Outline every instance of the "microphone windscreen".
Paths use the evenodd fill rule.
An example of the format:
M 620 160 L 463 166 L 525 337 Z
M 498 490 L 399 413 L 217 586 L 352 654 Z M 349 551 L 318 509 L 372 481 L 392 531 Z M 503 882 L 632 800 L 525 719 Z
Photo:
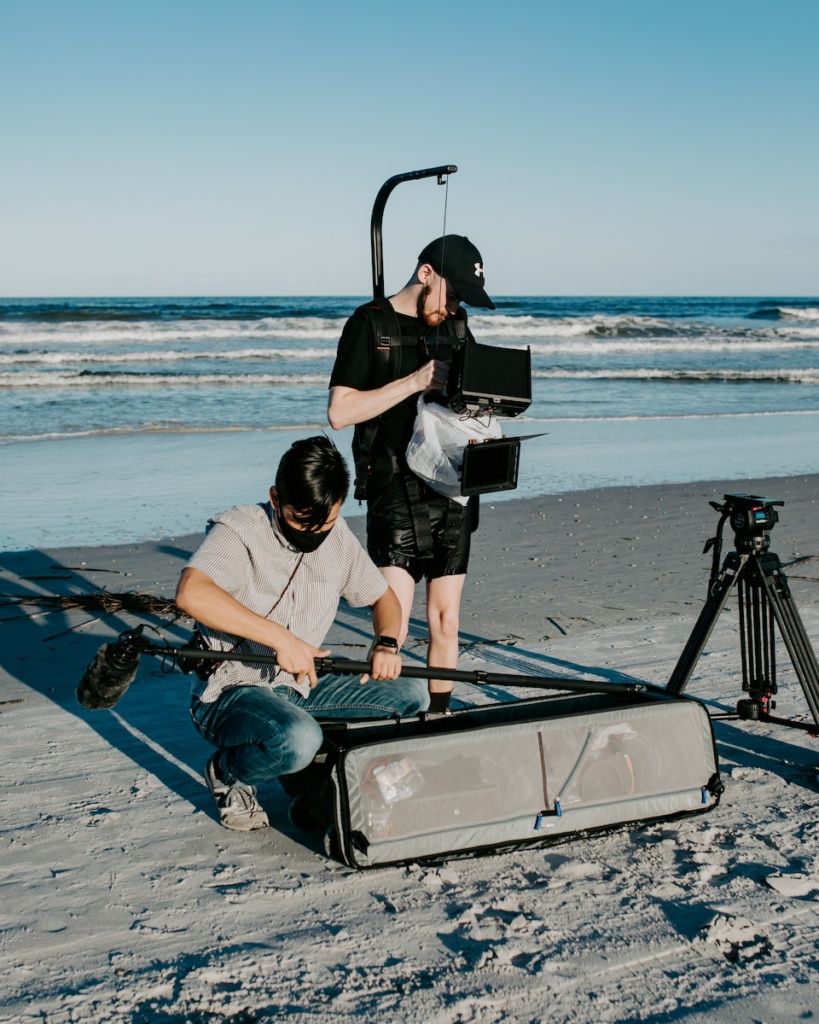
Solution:
M 104 644 L 87 668 L 78 686 L 76 695 L 80 704 L 89 710 L 99 710 L 112 708 L 119 701 L 135 678 L 138 667 L 138 656 L 124 667 L 113 662 L 109 654 L 112 645 Z

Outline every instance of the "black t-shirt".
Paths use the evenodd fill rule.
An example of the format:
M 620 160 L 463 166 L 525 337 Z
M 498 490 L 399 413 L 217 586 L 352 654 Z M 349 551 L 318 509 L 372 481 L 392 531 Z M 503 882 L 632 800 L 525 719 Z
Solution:
M 379 386 L 412 373 L 430 358 L 451 360 L 455 346 L 459 344 L 458 338 L 472 338 L 467 326 L 467 314 L 460 308 L 455 317 L 449 318 L 437 327 L 428 327 L 421 318 L 394 312 L 402 339 L 400 364 L 387 380 L 382 380 Z M 375 357 L 375 341 L 371 318 L 367 311 L 373 304 L 369 303 L 355 311 L 346 323 L 338 346 L 336 360 L 330 379 L 329 387 L 342 386 L 362 391 L 372 389 Z M 411 438 L 416 415 L 419 392 L 415 393 L 381 415 L 374 447 L 376 453 L 382 445 L 396 452 L 404 452 Z M 380 329 L 393 335 L 395 327 L 391 317 L 391 324 Z
M 374 357 L 374 338 L 367 314 L 360 309 L 354 312 L 345 325 L 339 342 L 335 364 L 331 376 L 329 387 L 342 386 L 362 391 L 371 389 Z M 397 451 L 405 451 L 411 437 L 416 413 L 418 393 L 403 400 L 396 406 L 382 414 L 376 442 L 378 446 L 384 445 Z M 407 339 L 407 343 L 401 345 L 401 363 L 399 371 L 391 380 L 409 375 L 431 356 L 435 357 L 435 344 L 431 341 L 429 355 L 424 341 L 424 325 L 420 319 L 396 312 L 401 337 Z

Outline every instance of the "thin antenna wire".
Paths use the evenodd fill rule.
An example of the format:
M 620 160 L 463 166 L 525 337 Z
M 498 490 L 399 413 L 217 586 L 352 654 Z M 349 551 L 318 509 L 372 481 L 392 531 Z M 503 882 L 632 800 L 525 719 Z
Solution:
M 442 236 L 441 262 L 442 270 L 439 283 L 439 308 L 443 305 L 445 306 L 447 297 L 444 285 L 446 266 L 445 260 L 446 256 L 446 244 L 445 240 L 446 234 L 448 203 L 449 175 L 447 175 L 444 183 L 445 193 L 443 213 Z M 436 324 L 434 340 L 437 348 L 439 340 L 439 325 Z
M 445 183 L 445 193 L 443 214 L 442 235 L 443 240 L 442 243 L 442 280 L 441 285 L 443 285 L 443 280 L 446 276 L 446 265 L 445 261 L 446 253 L 445 249 L 446 245 L 445 239 L 446 235 L 447 220 L 448 202 L 449 176 L 447 175 Z M 444 294 L 444 300 L 446 300 L 446 294 Z

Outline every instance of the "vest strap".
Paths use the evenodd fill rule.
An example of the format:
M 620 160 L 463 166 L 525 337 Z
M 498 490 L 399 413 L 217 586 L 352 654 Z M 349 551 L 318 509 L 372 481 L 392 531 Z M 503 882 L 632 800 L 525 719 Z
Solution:
M 374 345 L 373 365 L 369 389 L 374 390 L 402 376 L 402 345 L 413 342 L 411 338 L 402 337 L 398 315 L 387 298 L 373 301 L 362 308 L 367 318 Z M 352 449 L 355 469 L 354 498 L 359 501 L 366 501 L 368 479 L 373 469 L 371 455 L 379 429 L 381 416 L 355 426 Z M 440 334 L 459 346 L 470 339 L 465 311 L 461 311 L 461 316 L 446 320 L 438 328 Z M 426 352 L 425 338 L 419 335 L 418 343 L 424 343 Z

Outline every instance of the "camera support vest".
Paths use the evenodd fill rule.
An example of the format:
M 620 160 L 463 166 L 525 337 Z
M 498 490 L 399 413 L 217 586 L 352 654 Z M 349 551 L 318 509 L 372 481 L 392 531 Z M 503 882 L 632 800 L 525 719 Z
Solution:
M 425 334 L 402 336 L 397 314 L 387 298 L 374 300 L 361 308 L 367 319 L 374 347 L 370 389 L 374 390 L 402 376 L 402 352 L 405 347 L 415 354 L 420 346 L 429 355 Z M 354 498 L 360 501 L 366 499 L 368 477 L 373 470 L 372 453 L 380 424 L 380 416 L 355 426 L 352 448 L 355 470 Z M 440 350 L 441 358 L 449 358 L 456 348 L 473 339 L 467 325 L 467 314 L 462 308 L 455 317 L 448 318 L 435 328 L 438 339 L 445 338 L 448 344 Z

